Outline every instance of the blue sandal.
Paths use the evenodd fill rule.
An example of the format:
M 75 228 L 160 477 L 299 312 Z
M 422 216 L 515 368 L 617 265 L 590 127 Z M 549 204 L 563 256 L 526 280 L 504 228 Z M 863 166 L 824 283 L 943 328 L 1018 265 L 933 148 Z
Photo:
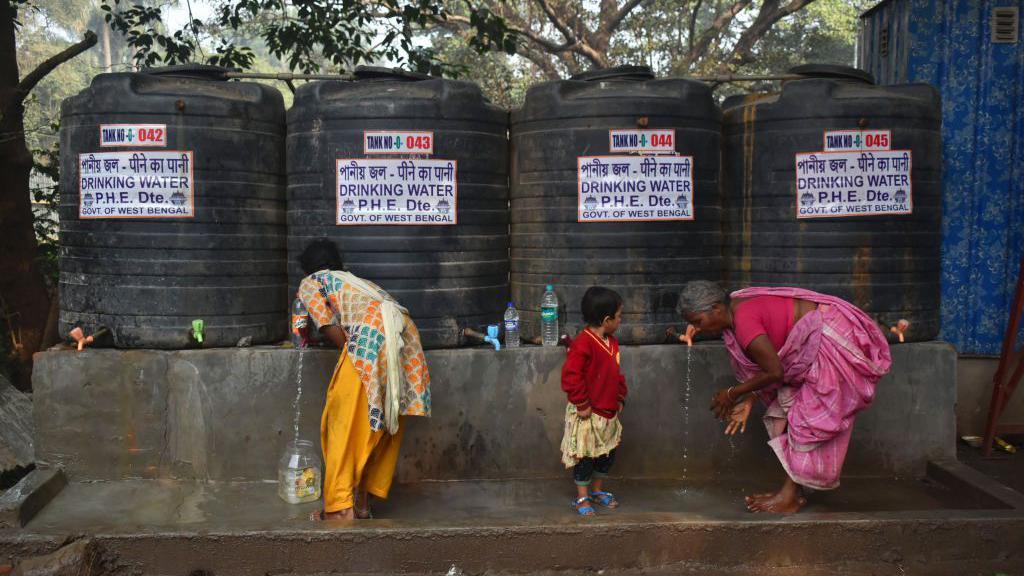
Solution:
M 581 516 L 587 517 L 596 515 L 594 508 L 590 506 L 579 507 L 580 504 L 591 501 L 591 497 L 582 497 L 570 503 L 570 507 L 575 511 Z
M 604 491 L 597 491 L 590 494 L 591 497 L 596 498 L 597 503 L 606 508 L 618 508 L 618 502 L 612 493 Z

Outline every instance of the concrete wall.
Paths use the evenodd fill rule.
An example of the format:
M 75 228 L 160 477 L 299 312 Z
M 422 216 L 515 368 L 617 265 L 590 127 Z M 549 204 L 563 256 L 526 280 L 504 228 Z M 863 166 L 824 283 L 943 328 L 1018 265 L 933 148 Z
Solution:
M 986 421 L 989 411 L 993 385 L 993 377 L 998 367 L 998 358 L 969 356 L 959 358 L 957 366 L 957 397 L 956 414 L 958 435 L 983 435 Z M 1006 423 L 1024 423 L 1024 386 L 1013 395 L 1000 421 Z
M 193 351 L 111 350 L 38 354 L 34 375 L 34 406 L 39 461 L 64 466 L 71 480 L 132 478 L 275 479 L 278 458 L 291 436 L 297 351 L 263 347 Z M 540 477 L 565 474 L 558 459 L 565 399 L 559 386 L 563 350 L 531 348 L 499 352 L 479 348 L 428 352 L 433 383 L 434 417 L 410 419 L 399 467 L 399 480 Z M 615 473 L 635 477 L 706 477 L 778 466 L 766 445 L 764 429 L 754 417 L 745 435 L 729 439 L 707 409 L 713 391 L 734 382 L 723 345 L 709 342 L 692 348 L 690 393 L 686 393 L 687 349 L 682 346 L 624 347 L 621 360 L 632 392 L 623 419 L 625 435 Z M 879 385 L 874 405 L 857 419 L 846 474 L 921 474 L 928 459 L 954 458 L 955 352 L 944 343 L 917 343 L 893 347 L 894 369 Z M 318 440 L 321 403 L 337 353 L 315 350 L 304 355 L 301 435 Z

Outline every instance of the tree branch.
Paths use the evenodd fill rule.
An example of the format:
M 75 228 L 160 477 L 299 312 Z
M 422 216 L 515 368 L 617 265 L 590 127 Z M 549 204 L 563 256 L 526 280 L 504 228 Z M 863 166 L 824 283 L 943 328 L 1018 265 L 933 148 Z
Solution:
M 533 0 L 543 11 L 549 20 L 564 37 L 567 43 L 573 43 L 577 42 L 577 36 L 569 26 L 558 17 L 547 0 Z
M 565 38 L 565 43 L 557 44 L 545 39 L 532 32 L 524 31 L 525 36 L 539 45 L 546 51 L 555 54 L 561 54 L 564 62 L 567 52 L 573 52 L 590 60 L 597 67 L 607 67 L 606 47 L 594 46 L 595 39 L 593 34 L 587 30 L 578 16 L 570 12 L 559 14 L 548 0 L 532 0 L 535 4 L 539 6 L 548 19 Z M 571 26 L 566 22 L 572 22 Z
M 45 77 L 61 64 L 71 59 L 92 47 L 97 43 L 97 35 L 90 30 L 86 32 L 82 40 L 41 63 L 31 72 L 22 79 L 18 84 L 11 99 L 8 103 L 3 115 L 7 116 L 8 110 L 22 105 L 24 100 L 35 86 Z
M 688 30 L 688 52 L 692 52 L 694 45 L 696 30 L 696 24 L 700 9 L 703 3 L 703 0 L 696 0 L 690 16 Z
M 545 51 L 555 54 L 572 50 L 577 43 L 570 43 L 558 44 L 541 36 L 534 32 L 529 30 L 522 26 L 507 24 L 508 30 L 539 46 Z M 471 22 L 469 18 L 459 15 L 448 15 L 446 21 L 437 21 L 437 25 L 453 30 L 471 27 Z M 510 17 L 505 20 L 510 21 Z
M 720 14 L 708 29 L 702 33 L 686 56 L 683 63 L 683 68 L 687 70 L 705 53 L 708 47 L 714 39 L 720 35 L 724 29 L 728 27 L 737 15 L 750 5 L 751 0 L 737 0 L 733 5 Z M 765 3 L 777 2 L 779 0 L 765 0 Z
M 604 68 L 608 66 L 608 61 L 605 53 L 602 52 L 585 43 L 578 43 L 573 47 L 572 51 L 577 53 L 583 56 L 592 62 L 596 66 L 600 68 Z
M 561 76 L 550 57 L 541 52 L 524 45 L 519 53 L 538 67 L 549 80 L 560 80 Z
M 647 0 L 627 0 L 606 22 L 602 23 L 602 30 L 606 32 L 609 38 L 621 24 L 624 19 L 635 9 Z
M 753 48 L 771 29 L 778 21 L 798 11 L 816 0 L 792 0 L 784 7 L 779 7 L 779 0 L 765 0 L 759 13 L 753 24 L 741 35 L 728 58 L 719 66 L 719 70 L 723 72 L 751 61 Z

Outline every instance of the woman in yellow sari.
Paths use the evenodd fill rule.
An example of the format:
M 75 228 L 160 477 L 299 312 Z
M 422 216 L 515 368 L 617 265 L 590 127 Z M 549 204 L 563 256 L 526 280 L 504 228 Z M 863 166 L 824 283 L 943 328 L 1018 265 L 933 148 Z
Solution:
M 341 259 L 334 244 L 326 239 L 311 242 L 299 259 L 306 276 L 300 284 L 298 295 L 305 307 L 307 316 L 293 318 L 293 330 L 312 323 L 324 337 L 341 351 L 327 394 L 321 425 L 321 440 L 324 459 L 324 507 L 313 519 L 370 518 L 369 496 L 386 499 L 390 490 L 405 424 L 404 416 L 430 416 L 430 379 L 418 332 L 407 311 L 382 289 L 343 270 Z

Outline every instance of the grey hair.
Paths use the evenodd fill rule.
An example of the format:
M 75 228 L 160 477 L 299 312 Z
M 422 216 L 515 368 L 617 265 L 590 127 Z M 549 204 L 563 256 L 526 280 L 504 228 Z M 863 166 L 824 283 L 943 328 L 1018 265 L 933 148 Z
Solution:
M 711 310 L 715 304 L 727 305 L 729 301 L 729 293 L 717 283 L 705 280 L 694 280 L 686 283 L 680 293 L 676 308 L 677 313 L 682 317 L 707 312 Z

